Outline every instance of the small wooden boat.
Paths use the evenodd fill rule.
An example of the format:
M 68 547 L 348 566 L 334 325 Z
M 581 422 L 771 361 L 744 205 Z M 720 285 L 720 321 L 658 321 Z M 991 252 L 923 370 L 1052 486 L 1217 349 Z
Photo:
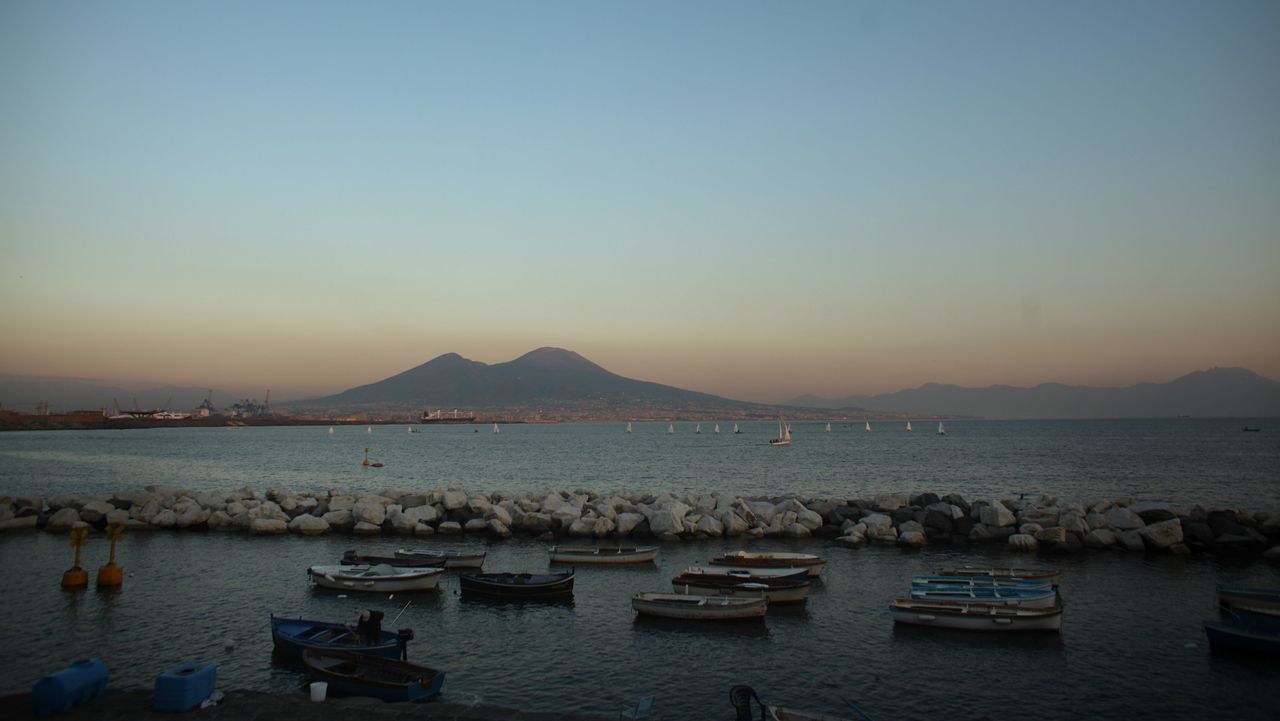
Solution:
M 427 667 L 402 661 L 337 650 L 308 649 L 303 652 L 302 659 L 313 679 L 328 683 L 328 692 L 340 696 L 367 696 L 394 702 L 424 701 L 440 694 L 445 680 L 445 672 Z
M 1061 627 L 1062 607 L 1036 608 L 1018 606 L 909 600 L 900 599 L 892 602 L 890 612 L 894 622 L 957 629 L 988 631 L 1027 631 L 1036 630 L 1059 631 Z
M 550 562 L 558 563 L 615 565 L 653 562 L 659 550 L 657 546 L 619 547 L 593 547 L 553 546 L 550 549 Z
M 1204 621 L 1203 626 L 1212 650 L 1216 651 L 1225 650 L 1246 651 L 1280 657 L 1280 634 L 1273 632 L 1239 626 L 1234 624 L 1217 621 Z
M 985 576 L 955 576 L 919 575 L 912 578 L 912 586 L 959 586 L 970 587 L 993 586 L 1027 588 L 1051 588 L 1055 584 L 1052 580 L 1044 579 L 1000 578 Z
M 1016 606 L 1038 608 L 1053 607 L 1058 601 L 1057 593 L 1054 589 L 989 586 L 974 586 L 972 587 L 949 587 L 939 588 L 933 587 L 923 590 L 912 588 L 909 594 L 910 600 L 927 601 L 942 601 L 958 603 L 969 603 Z
M 754 579 L 746 580 L 736 577 L 705 574 L 681 574 L 672 579 L 673 588 L 677 593 L 742 598 L 759 598 L 763 596 L 770 604 L 803 603 L 812 587 L 812 582 L 807 580 L 781 579 Z
M 1224 608 L 1229 608 L 1239 605 L 1257 609 L 1269 609 L 1280 610 L 1280 589 L 1257 588 L 1227 585 L 1217 585 L 1219 605 Z
M 1237 627 L 1261 632 L 1280 633 L 1280 609 L 1276 609 L 1241 605 L 1234 605 L 1225 611 L 1233 625 Z
M 767 706 L 768 717 L 769 721 L 852 721 L 850 718 L 817 712 L 807 711 L 780 706 Z
M 305 649 L 328 650 L 342 650 L 390 658 L 406 658 L 407 644 L 414 636 L 412 629 L 401 629 L 395 632 L 382 630 L 376 643 L 368 644 L 349 626 L 341 623 L 302 619 L 279 618 L 273 614 L 270 619 L 274 650 L 286 656 L 299 657 Z
M 423 591 L 436 589 L 443 571 L 439 568 L 398 568 L 384 564 L 369 566 L 354 565 L 350 566 L 312 566 L 307 571 L 316 586 L 346 591 L 385 592 Z
M 751 552 L 740 550 L 733 553 L 716 556 L 711 560 L 710 565 L 715 566 L 758 568 L 807 568 L 809 576 L 816 577 L 820 575 L 826 564 L 825 560 L 813 554 L 782 552 Z
M 519 573 L 464 573 L 459 576 L 462 594 L 504 599 L 519 600 L 558 599 L 572 596 L 575 575 L 572 571 L 565 573 L 539 574 Z
M 683 571 L 684 574 L 692 574 L 718 576 L 728 576 L 744 580 L 753 580 L 769 578 L 780 578 L 800 580 L 808 579 L 809 575 L 807 568 L 745 568 L 721 566 L 710 566 L 706 567 L 690 566 Z
M 374 565 L 383 564 L 401 568 L 443 568 L 443 561 L 427 558 L 375 555 L 369 555 L 361 554 L 354 550 L 349 550 L 343 553 L 340 565 Z
M 425 559 L 433 564 L 448 569 L 471 568 L 482 568 L 486 555 L 485 551 L 476 552 L 442 551 L 423 549 L 411 549 L 403 548 L 395 551 L 395 557 L 414 559 Z
M 1061 573 L 1059 569 L 1033 569 L 963 566 L 935 570 L 935 575 L 946 576 L 982 576 L 995 578 L 1049 580 L 1056 582 L 1060 579 Z
M 761 618 L 767 613 L 768 600 L 760 597 L 752 598 L 712 597 L 699 595 L 669 594 L 641 592 L 632 597 L 632 606 L 638 613 L 666 618 L 696 620 L 732 620 L 750 618 Z

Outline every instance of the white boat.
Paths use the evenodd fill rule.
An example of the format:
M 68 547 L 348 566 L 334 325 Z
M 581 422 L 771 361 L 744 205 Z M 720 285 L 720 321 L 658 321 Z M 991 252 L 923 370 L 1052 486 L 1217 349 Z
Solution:
M 829 432 L 828 433 L 832 432 L 831 424 L 828 421 L 825 428 L 825 432 Z
M 740 598 L 765 598 L 771 604 L 804 602 L 812 586 L 810 581 L 797 581 L 790 579 L 765 579 L 738 582 L 734 579 L 719 581 L 714 577 L 686 576 L 682 574 L 673 578 L 672 582 L 673 590 L 680 594 Z
M 674 428 L 673 424 L 669 424 L 668 430 L 667 433 L 669 434 L 673 434 L 674 432 Z
M 865 425 L 865 432 L 870 432 L 873 430 L 872 429 L 870 424 L 868 420 Z
M 977 576 L 1008 579 L 1044 579 L 1056 581 L 1060 579 L 1061 573 L 1059 569 L 1053 568 L 1038 568 L 1034 569 L 972 566 L 962 566 L 958 567 L 946 567 L 934 570 L 936 575 L 945 576 Z
M 907 600 L 900 599 L 892 602 L 890 612 L 895 623 L 901 623 L 959 629 L 987 631 L 1022 631 L 1035 630 L 1060 631 L 1062 619 L 1062 608 L 1058 606 L 1046 608 L 1031 608 L 1023 606 L 1008 606 L 981 604 L 961 604 Z
M 696 425 L 695 430 L 695 434 L 701 434 L 701 430 L 700 423 Z
M 906 431 L 908 432 L 912 432 L 912 428 L 911 423 L 910 421 L 907 421 L 906 427 Z
M 492 427 L 492 432 L 496 434 L 500 432 L 499 427 L 497 423 L 494 423 Z
M 442 551 L 435 550 L 402 548 L 395 551 L 395 556 L 405 558 L 438 560 L 441 566 L 448 569 L 467 568 L 482 568 L 486 555 L 486 551 L 474 552 Z
M 769 579 L 787 579 L 804 580 L 809 577 L 808 569 L 802 567 L 788 568 L 769 568 L 726 566 L 715 564 L 711 564 L 705 567 L 701 566 L 691 566 L 684 569 L 683 574 L 694 575 L 727 576 L 746 580 Z
M 909 594 L 910 600 L 929 601 L 941 601 L 964 604 L 1003 605 L 1038 608 L 1052 607 L 1057 604 L 1058 598 L 1057 592 L 1051 588 L 1044 588 L 1008 586 L 949 586 L 944 588 L 932 587 L 926 590 L 912 589 Z
M 713 433 L 715 434 L 719 434 L 720 432 L 720 428 L 717 422 L 714 427 Z
M 316 586 L 346 591 L 383 592 L 423 591 L 436 589 L 444 568 L 399 568 L 385 564 L 371 565 L 349 565 L 312 566 L 307 571 Z
M 761 597 L 749 598 L 717 597 L 694 595 L 641 592 L 632 596 L 632 606 L 635 611 L 642 614 L 666 618 L 697 620 L 728 620 L 765 617 L 768 606 L 768 600 Z
M 917 575 L 912 578 L 912 587 L 987 587 L 996 586 L 1049 589 L 1053 587 L 1054 581 L 1050 579 L 1036 579 L 1002 578 L 986 576 L 953 576 L 931 575 Z
M 946 435 L 946 433 L 942 422 L 939 422 L 937 433 L 937 435 Z
M 733 433 L 736 434 L 740 434 L 741 432 L 739 428 L 737 423 L 735 423 L 734 426 Z
M 329 427 L 328 432 L 329 435 L 334 435 L 335 433 L 335 431 L 333 427 Z
M 371 434 L 373 433 L 372 428 L 373 427 L 369 426 L 367 428 L 367 434 Z
M 774 446 L 789 446 L 791 443 L 791 434 L 789 424 L 786 424 L 780 416 L 779 421 L 779 437 L 769 441 L 769 445 Z
M 632 423 L 628 422 L 626 429 L 627 434 L 628 433 L 632 433 L 633 432 L 632 427 Z
M 733 553 L 728 553 L 713 557 L 709 565 L 713 567 L 752 568 L 803 568 L 807 570 L 810 577 L 819 577 L 827 562 L 817 555 L 791 552 L 751 552 L 739 550 Z
M 556 563 L 617 565 L 653 562 L 659 550 L 657 546 L 617 547 L 589 547 L 553 546 L 549 549 L 551 562 Z
M 417 430 L 412 427 L 407 427 L 407 433 L 412 434 L 416 432 L 416 431 Z

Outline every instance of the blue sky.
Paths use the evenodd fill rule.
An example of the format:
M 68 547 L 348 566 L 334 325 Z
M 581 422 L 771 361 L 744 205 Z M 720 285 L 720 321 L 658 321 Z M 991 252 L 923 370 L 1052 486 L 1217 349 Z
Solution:
M 1280 378 L 1280 4 L 1173 2 L 799 2 L 295 3 L 11 2 L 0 5 L 0 280 L 0 372 L 329 389 L 372 381 L 449 351 L 496 363 L 543 344 L 569 347 L 621 374 L 754 400 L 886 390 L 932 381 L 968 384 L 1164 380 L 1209 365 L 1242 365 Z

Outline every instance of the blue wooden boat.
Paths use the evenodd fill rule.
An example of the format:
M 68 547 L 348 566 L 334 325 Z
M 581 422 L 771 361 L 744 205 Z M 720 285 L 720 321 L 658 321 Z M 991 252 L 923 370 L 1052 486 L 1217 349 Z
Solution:
M 397 660 L 340 650 L 309 649 L 303 652 L 303 661 L 313 679 L 328 684 L 327 692 L 339 696 L 362 696 L 373 697 L 392 702 L 413 702 L 424 701 L 440 694 L 445 680 L 445 672 L 424 666 Z
M 933 575 L 917 575 L 912 578 L 912 586 L 956 586 L 1033 588 L 1044 589 L 1052 588 L 1056 583 L 1050 579 L 1036 579 L 1002 578 L 987 576 L 955 576 Z
M 301 619 L 280 618 L 273 614 L 270 619 L 275 652 L 300 659 L 305 649 L 330 650 L 346 650 L 360 654 L 395 659 L 407 658 L 407 642 L 414 637 L 412 629 L 401 629 L 395 632 L 380 630 L 380 640 L 371 644 L 364 642 L 353 628 L 341 623 Z
M 572 596 L 575 574 L 571 571 L 564 573 L 540 574 L 518 573 L 481 573 L 459 574 L 462 595 L 472 595 L 500 599 L 522 600 L 533 599 L 559 599 Z
M 1280 657 L 1280 634 L 1247 628 L 1218 621 L 1204 621 L 1203 625 L 1212 650 L 1229 650 L 1250 652 Z
M 1257 588 L 1227 585 L 1217 585 L 1219 605 L 1224 608 L 1230 608 L 1238 605 L 1257 608 L 1280 610 L 1280 589 Z
M 1054 589 L 1032 588 L 1004 587 L 957 587 L 931 588 L 926 590 L 912 589 L 909 595 L 910 600 L 923 601 L 946 601 L 960 603 L 971 603 L 1005 605 L 1017 605 L 1029 607 L 1051 607 L 1057 604 L 1057 593 Z

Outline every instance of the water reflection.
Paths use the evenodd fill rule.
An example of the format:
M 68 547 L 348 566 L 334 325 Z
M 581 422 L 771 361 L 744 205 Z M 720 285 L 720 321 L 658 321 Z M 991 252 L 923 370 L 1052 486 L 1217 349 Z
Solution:
M 764 618 L 745 619 L 726 621 L 703 621 L 661 618 L 637 613 L 632 625 L 633 633 L 644 633 L 679 634 L 710 637 L 719 636 L 766 639 L 770 637 L 770 630 Z

